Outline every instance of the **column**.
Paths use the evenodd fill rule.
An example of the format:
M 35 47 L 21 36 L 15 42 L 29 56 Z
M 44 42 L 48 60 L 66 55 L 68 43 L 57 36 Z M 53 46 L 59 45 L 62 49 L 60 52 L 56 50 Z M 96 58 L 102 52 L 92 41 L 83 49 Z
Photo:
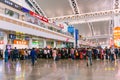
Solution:
M 73 43 L 74 47 L 75 49 L 76 47 L 76 42 L 75 35 L 76 37 L 75 30 L 74 28 L 74 45 Z
M 78 48 L 79 42 L 78 44 L 79 37 L 79 33 L 78 29 L 74 29 L 74 48 Z
M 4 53 L 6 48 L 6 46 L 8 43 L 7 33 L 5 31 L 4 33 L 4 37 L 3 42 L 4 40 L 3 52 L 3 59 L 5 57 Z
M 120 16 L 119 15 L 115 15 L 114 18 L 114 27 L 116 27 L 120 26 Z
M 43 40 L 44 44 L 44 48 L 48 47 L 47 46 L 46 40 L 45 39 Z
M 54 44 L 53 48 L 56 48 L 57 44 L 55 40 L 54 39 Z
M 32 38 L 30 38 L 29 43 L 29 48 L 32 49 L 33 48 L 32 45 Z

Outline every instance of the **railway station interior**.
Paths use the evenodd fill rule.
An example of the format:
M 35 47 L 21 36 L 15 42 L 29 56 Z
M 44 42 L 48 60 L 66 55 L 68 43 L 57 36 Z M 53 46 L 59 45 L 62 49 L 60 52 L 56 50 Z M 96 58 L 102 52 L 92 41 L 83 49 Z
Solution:
M 120 80 L 120 0 L 0 0 L 0 80 Z

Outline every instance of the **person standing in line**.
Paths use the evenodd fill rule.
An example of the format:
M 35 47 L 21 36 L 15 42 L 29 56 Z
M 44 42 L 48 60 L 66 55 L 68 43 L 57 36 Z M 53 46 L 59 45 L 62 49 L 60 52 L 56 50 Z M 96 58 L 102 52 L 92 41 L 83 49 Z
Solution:
M 36 55 L 36 53 L 35 48 L 33 48 L 30 53 L 31 56 L 32 66 L 34 66 Z
M 87 53 L 87 59 L 88 57 L 87 66 L 90 65 L 88 64 L 92 65 L 92 49 L 90 48 L 88 48 Z
M 70 50 L 72 60 L 74 60 L 74 48 L 71 48 L 71 52 Z
M 48 55 L 47 54 L 47 48 L 45 48 L 44 51 L 44 57 L 46 60 Z
M 8 58 L 9 52 L 8 54 L 8 49 L 6 49 L 5 52 L 5 62 L 8 62 Z
M 56 61 L 57 55 L 57 51 L 55 47 L 53 50 L 53 57 L 54 61 Z
M 115 49 L 115 54 L 116 60 L 118 57 L 118 55 L 119 51 L 117 47 Z
M 110 60 L 111 62 L 115 60 L 114 54 L 115 56 L 115 51 L 114 47 L 111 47 L 110 50 Z

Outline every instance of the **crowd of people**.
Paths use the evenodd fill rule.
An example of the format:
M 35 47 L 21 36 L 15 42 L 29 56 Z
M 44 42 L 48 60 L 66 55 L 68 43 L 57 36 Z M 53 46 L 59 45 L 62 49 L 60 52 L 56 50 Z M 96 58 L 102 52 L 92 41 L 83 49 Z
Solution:
M 83 59 L 88 60 L 87 66 L 88 64 L 92 65 L 92 59 L 96 59 L 97 60 L 101 59 L 102 60 L 106 59 L 111 61 L 111 62 L 117 59 L 120 55 L 120 50 L 117 48 L 112 47 L 108 48 L 106 47 L 105 49 L 101 48 L 94 48 L 96 47 L 90 48 L 92 47 L 86 48 L 49 48 L 51 49 L 47 48 L 42 48 L 44 49 L 40 48 L 26 49 L 18 49 L 15 47 L 14 49 L 10 50 L 6 49 L 5 52 L 5 62 L 7 62 L 10 58 L 12 61 L 21 60 L 31 59 L 32 61 L 33 66 L 35 61 L 36 60 L 41 58 L 46 59 L 54 59 L 52 60 L 57 61 L 61 59 L 65 59 L 80 60 L 78 59 L 82 60 Z

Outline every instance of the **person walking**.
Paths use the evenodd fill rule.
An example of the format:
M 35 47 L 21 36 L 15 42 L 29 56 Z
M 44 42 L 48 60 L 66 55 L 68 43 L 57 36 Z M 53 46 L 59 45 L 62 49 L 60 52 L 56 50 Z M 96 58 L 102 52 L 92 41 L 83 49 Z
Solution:
M 74 48 L 71 48 L 70 55 L 71 53 L 71 59 L 74 60 Z
M 110 50 L 110 60 L 112 63 L 115 59 L 114 54 L 115 56 L 115 51 L 114 47 L 111 47 Z
M 5 52 L 5 62 L 8 62 L 8 58 L 9 52 L 8 54 L 8 49 L 6 49 Z
M 35 48 L 33 48 L 30 53 L 31 57 L 32 66 L 34 66 L 36 55 Z
M 15 49 L 13 51 L 13 60 L 17 61 L 15 60 L 18 59 L 19 57 L 19 52 L 17 48 L 15 46 Z
M 88 57 L 87 66 L 90 65 L 88 64 L 92 65 L 92 49 L 90 48 L 88 48 L 87 53 L 87 59 Z

